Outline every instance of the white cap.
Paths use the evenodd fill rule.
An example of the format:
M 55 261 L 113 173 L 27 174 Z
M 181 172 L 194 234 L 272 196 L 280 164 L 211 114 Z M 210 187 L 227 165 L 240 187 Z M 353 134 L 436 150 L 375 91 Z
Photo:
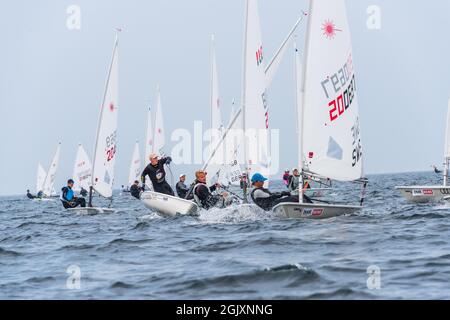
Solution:
M 179 178 L 185 177 L 187 175 L 183 174 L 180 174 Z

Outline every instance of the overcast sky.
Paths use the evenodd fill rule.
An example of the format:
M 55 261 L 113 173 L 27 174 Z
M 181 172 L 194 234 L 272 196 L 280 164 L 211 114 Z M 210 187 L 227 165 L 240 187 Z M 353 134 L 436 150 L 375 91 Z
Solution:
M 77 144 L 82 141 L 91 157 L 99 110 L 116 27 L 123 28 L 120 45 L 120 83 L 119 148 L 117 162 L 116 186 L 126 183 L 134 142 L 144 140 L 146 121 L 146 108 L 150 102 L 154 105 L 156 84 L 160 83 L 166 130 L 170 132 L 178 128 L 193 130 L 193 122 L 200 119 L 209 125 L 210 66 L 209 55 L 210 33 L 216 33 L 217 57 L 224 119 L 228 120 L 232 98 L 240 101 L 241 94 L 244 0 L 84 0 L 67 1 L 63 0 L 4 0 L 0 9 L 0 129 L 0 194 L 18 194 L 29 188 L 34 191 L 38 161 L 48 168 L 58 143 L 62 142 L 60 169 L 57 175 L 57 191 L 72 173 Z M 429 170 L 431 164 L 442 164 L 447 103 L 450 94 L 450 41 L 448 41 L 450 2 L 439 0 L 347 0 L 347 8 L 352 32 L 361 117 L 366 174 Z M 281 170 L 296 165 L 297 159 L 294 111 L 293 55 L 289 51 L 269 91 L 269 102 L 271 110 L 271 127 L 281 129 Z M 308 11 L 307 0 L 260 0 L 259 6 L 266 60 L 272 55 L 303 10 Z M 67 7 L 77 5 L 81 10 L 81 30 L 67 29 Z M 381 30 L 369 30 L 367 8 L 376 4 L 381 10 Z M 174 168 L 175 174 L 182 172 L 191 173 L 199 166 L 180 166 Z M 298 33 L 299 46 L 303 49 L 305 22 Z M 168 149 L 173 146 L 168 135 Z

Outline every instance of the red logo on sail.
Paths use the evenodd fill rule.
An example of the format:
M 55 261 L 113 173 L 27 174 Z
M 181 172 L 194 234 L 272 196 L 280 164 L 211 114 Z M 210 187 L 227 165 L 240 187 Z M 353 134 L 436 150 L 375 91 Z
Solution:
M 109 108 L 111 112 L 114 112 L 115 108 L 114 104 L 115 103 L 111 102 Z
M 336 26 L 332 20 L 327 20 L 322 24 L 322 28 L 323 34 L 328 38 L 326 39 L 332 40 L 336 36 L 336 32 L 341 32 L 342 30 L 336 28 Z

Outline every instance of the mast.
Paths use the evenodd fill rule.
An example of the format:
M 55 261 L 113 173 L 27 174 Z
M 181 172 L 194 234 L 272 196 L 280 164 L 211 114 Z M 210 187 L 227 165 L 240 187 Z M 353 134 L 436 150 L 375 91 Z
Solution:
M 242 116 L 243 150 L 244 162 L 244 172 L 246 176 L 245 183 L 243 186 L 243 193 L 244 203 L 248 203 L 247 196 L 247 189 L 249 182 L 250 178 L 248 175 L 248 165 L 247 152 L 246 129 L 246 79 L 247 75 L 246 68 L 247 42 L 248 24 L 249 4 L 249 0 L 246 0 L 245 27 L 244 31 L 243 54 L 243 67 L 242 90 L 242 104 L 241 108 Z
M 116 29 L 116 35 L 112 53 L 111 61 L 106 82 L 105 84 L 105 88 L 101 106 L 101 110 L 99 115 L 99 119 L 97 129 L 96 140 L 94 148 L 93 157 L 92 170 L 94 171 L 96 164 L 96 158 L 98 143 L 98 137 L 100 130 L 102 116 L 107 93 L 112 69 L 114 61 L 115 53 L 117 49 L 118 45 L 120 29 Z M 89 189 L 89 197 L 88 206 L 92 208 L 92 201 L 95 179 L 94 174 L 92 174 L 91 181 L 91 185 Z
M 304 115 L 305 94 L 306 86 L 306 80 L 305 82 L 308 67 L 309 41 L 311 30 L 311 18 L 313 10 L 313 5 L 314 1 L 310 0 L 309 11 L 309 15 L 305 38 L 305 42 L 303 62 L 302 71 L 302 80 L 300 94 L 300 106 L 297 106 L 298 114 L 297 113 L 298 119 L 299 159 L 299 167 L 301 171 L 301 177 L 300 181 L 301 183 L 299 197 L 299 202 L 303 204 L 304 188 L 304 171 L 303 152 L 304 154 L 303 145 Z

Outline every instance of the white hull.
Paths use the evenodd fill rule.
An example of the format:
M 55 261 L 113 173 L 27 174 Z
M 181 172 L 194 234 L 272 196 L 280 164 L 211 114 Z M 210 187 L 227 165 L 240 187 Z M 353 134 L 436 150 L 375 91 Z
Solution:
M 141 200 L 146 207 L 147 208 L 156 212 L 164 216 L 174 217 L 178 215 L 196 215 L 199 210 L 198 205 L 191 201 L 159 193 L 149 191 L 141 194 Z
M 415 203 L 433 203 L 442 201 L 450 199 L 450 187 L 440 186 L 412 186 L 408 187 L 396 187 L 396 190 L 399 190 L 402 195 L 407 201 Z
M 110 214 L 118 212 L 114 209 L 108 208 L 86 207 L 84 208 L 80 207 L 76 207 L 78 208 L 71 208 L 67 209 L 67 211 L 79 214 L 85 215 L 104 214 Z
M 331 205 L 333 204 L 311 204 L 289 203 L 281 203 L 273 208 L 274 213 L 283 217 L 297 219 L 301 218 L 306 219 L 326 219 L 354 213 L 359 211 L 363 208 L 359 206 Z

